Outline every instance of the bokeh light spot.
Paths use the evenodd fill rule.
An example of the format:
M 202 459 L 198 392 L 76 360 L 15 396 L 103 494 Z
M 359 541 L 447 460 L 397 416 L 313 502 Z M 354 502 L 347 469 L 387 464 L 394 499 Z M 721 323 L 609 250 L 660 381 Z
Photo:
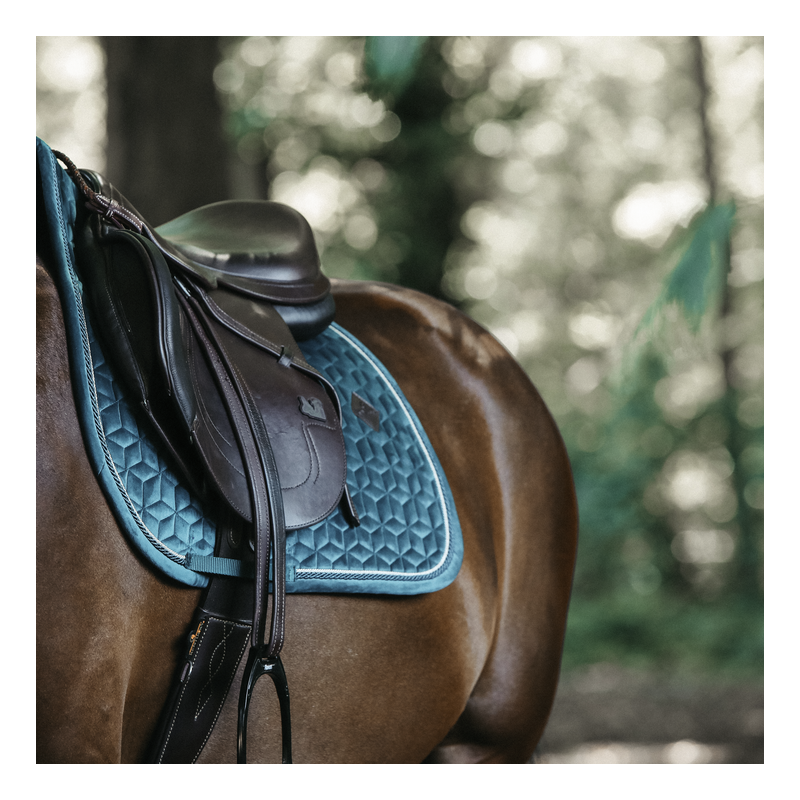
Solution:
M 620 236 L 630 239 L 640 239 L 653 246 L 661 246 L 677 224 L 687 224 L 695 213 L 702 209 L 706 200 L 706 192 L 698 182 L 686 180 L 681 181 L 669 181 L 658 184 L 648 182 L 637 184 L 617 206 L 612 217 L 614 228 Z

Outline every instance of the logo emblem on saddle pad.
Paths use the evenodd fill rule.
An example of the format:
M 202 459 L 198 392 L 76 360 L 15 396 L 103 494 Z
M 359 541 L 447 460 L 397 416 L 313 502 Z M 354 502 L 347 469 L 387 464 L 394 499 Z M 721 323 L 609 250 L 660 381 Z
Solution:
M 351 407 L 356 416 L 376 432 L 380 431 L 380 412 L 356 393 L 352 392 Z
M 310 418 L 321 421 L 326 421 L 326 416 L 322 401 L 317 398 L 306 399 L 304 396 L 298 396 L 300 403 L 300 412 Z

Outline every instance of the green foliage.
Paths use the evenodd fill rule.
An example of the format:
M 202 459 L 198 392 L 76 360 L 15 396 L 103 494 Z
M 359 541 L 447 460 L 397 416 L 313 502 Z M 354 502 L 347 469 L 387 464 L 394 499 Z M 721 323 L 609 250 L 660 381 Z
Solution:
M 654 344 L 667 357 L 677 342 L 689 347 L 698 355 L 714 347 L 716 343 L 701 336 L 701 326 L 704 319 L 710 319 L 713 312 L 718 312 L 722 304 L 730 262 L 731 234 L 735 218 L 735 205 L 731 202 L 722 205 L 708 206 L 661 256 L 665 261 L 680 253 L 677 264 L 663 281 L 660 291 L 641 319 L 623 353 L 619 371 L 614 381 L 615 388 L 624 400 L 644 353 Z M 710 331 L 717 318 L 704 327 Z
M 674 596 L 664 592 L 643 595 L 622 590 L 591 601 L 577 596 L 571 604 L 563 663 L 566 670 L 604 661 L 642 669 L 712 674 L 729 677 L 752 678 L 763 675 L 764 656 L 763 605 L 757 602 L 727 601 L 703 602 Z
M 669 529 L 641 501 L 648 487 L 658 476 L 664 462 L 664 448 L 648 448 L 642 444 L 661 420 L 661 412 L 653 397 L 652 386 L 666 374 L 663 359 L 651 351 L 640 363 L 627 400 L 602 424 L 598 436 L 600 445 L 595 451 L 585 452 L 567 439 L 576 485 L 581 525 L 579 554 L 575 579 L 576 595 L 587 598 L 598 598 L 621 585 L 639 584 L 645 591 L 657 591 L 666 580 L 674 577 L 674 559 L 668 555 Z M 674 442 L 674 434 L 662 426 L 662 435 Z
M 683 307 L 686 317 L 694 331 L 698 330 L 702 318 L 708 309 L 719 302 L 724 287 L 729 265 L 730 235 L 736 209 L 732 202 L 719 206 L 711 206 L 706 209 L 695 225 L 689 246 L 667 282 L 663 296 L 663 303 L 676 303 Z M 653 308 L 645 316 L 644 325 L 648 324 L 653 313 Z
M 667 277 L 658 296 L 644 315 L 634 335 L 634 340 L 641 338 L 654 338 L 659 326 L 664 324 L 664 310 L 673 304 L 679 308 L 694 334 L 698 332 L 703 318 L 707 312 L 718 308 L 723 294 L 730 262 L 730 239 L 735 217 L 735 204 L 730 202 L 725 204 L 708 206 L 695 220 L 673 249 L 683 249 L 683 253 L 674 269 Z
M 387 96 L 398 98 L 411 82 L 422 54 L 427 37 L 411 36 L 372 36 L 366 38 L 364 54 L 364 70 L 368 79 L 367 89 L 372 96 L 383 98 Z

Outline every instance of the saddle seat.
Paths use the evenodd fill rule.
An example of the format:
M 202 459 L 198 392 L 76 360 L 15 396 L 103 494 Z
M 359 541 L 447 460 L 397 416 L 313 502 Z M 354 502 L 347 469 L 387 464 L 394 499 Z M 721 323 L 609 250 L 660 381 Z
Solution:
M 330 283 L 322 274 L 311 230 L 305 218 L 293 209 L 280 203 L 265 201 L 225 201 L 203 206 L 154 229 L 158 237 L 176 258 L 182 258 L 191 263 L 196 271 L 209 275 L 210 279 L 245 293 L 278 303 L 312 303 L 323 299 L 329 293 Z
M 301 214 L 286 205 L 268 201 L 224 201 L 198 208 L 154 229 L 156 240 L 176 261 L 190 266 L 195 273 L 206 276 L 212 285 L 219 284 L 256 298 L 272 302 L 298 341 L 304 341 L 318 335 L 333 319 L 336 307 L 330 292 L 330 282 L 321 272 L 319 259 L 309 224 Z
M 330 281 L 322 272 L 313 233 L 305 217 L 291 207 L 276 202 L 257 200 L 227 200 L 199 207 L 157 227 L 151 227 L 143 223 L 146 233 L 176 267 L 190 275 L 210 289 L 222 286 L 274 305 L 297 341 L 305 341 L 321 333 L 335 317 L 335 304 L 330 292 Z M 143 221 L 143 217 L 123 195 L 100 174 L 85 169 L 83 176 L 96 192 L 111 199 Z

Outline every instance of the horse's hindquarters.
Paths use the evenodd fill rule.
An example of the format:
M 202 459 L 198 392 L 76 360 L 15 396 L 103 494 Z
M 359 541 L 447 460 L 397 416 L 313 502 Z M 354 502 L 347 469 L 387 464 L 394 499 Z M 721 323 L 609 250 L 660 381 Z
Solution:
M 544 730 L 557 686 L 577 544 L 577 505 L 569 462 L 562 439 L 538 392 L 513 358 L 489 333 L 448 305 L 419 294 L 393 286 L 336 281 L 334 287 L 339 322 L 364 341 L 389 368 L 420 417 L 440 460 L 451 487 L 464 535 L 464 563 L 453 588 L 460 592 L 448 612 L 463 621 L 459 643 L 481 666 L 465 709 L 441 745 L 430 756 L 430 761 L 528 761 Z

